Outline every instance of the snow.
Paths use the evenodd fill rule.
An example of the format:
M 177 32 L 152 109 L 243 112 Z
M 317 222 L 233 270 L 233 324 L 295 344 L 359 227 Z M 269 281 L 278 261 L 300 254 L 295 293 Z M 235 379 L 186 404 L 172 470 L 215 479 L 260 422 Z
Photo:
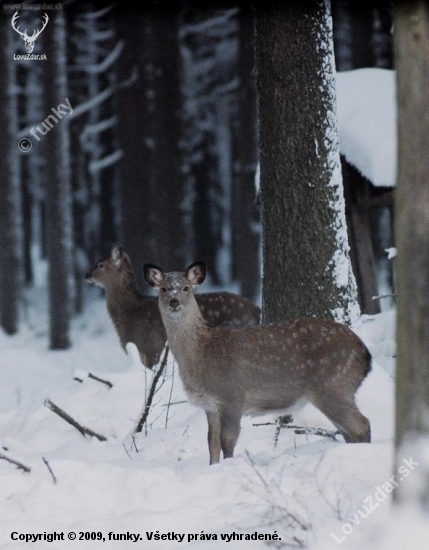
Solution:
M 368 179 L 376 186 L 394 187 L 396 182 L 396 149 L 397 145 L 396 114 L 396 97 L 395 72 L 390 70 L 375 68 L 365 68 L 356 70 L 337 73 L 338 128 L 341 154 Z
M 100 548 L 125 548 L 128 542 L 118 540 L 119 535 L 140 534 L 143 548 L 174 548 L 215 549 L 227 542 L 219 539 L 227 534 L 234 549 L 266 548 L 263 540 L 237 540 L 238 536 L 276 534 L 286 543 L 294 537 L 316 549 L 338 547 L 331 534 L 342 535 L 342 525 L 360 509 L 364 500 L 391 476 L 393 449 L 393 381 L 389 374 L 393 362 L 394 320 L 393 313 L 362 317 L 355 328 L 367 343 L 378 362 L 358 392 L 358 404 L 372 422 L 373 443 L 350 445 L 311 435 L 297 435 L 291 430 L 282 429 L 276 446 L 274 440 L 276 425 L 256 426 L 252 424 L 274 421 L 276 417 L 244 418 L 235 457 L 209 467 L 204 413 L 188 404 L 172 359 L 168 363 L 162 386 L 156 394 L 147 430 L 133 438 L 133 430 L 143 410 L 144 397 L 153 375 L 138 362 L 136 350 L 129 346 L 129 356 L 122 351 L 101 299 L 94 300 L 86 313 L 73 322 L 73 349 L 57 352 L 46 350 L 46 321 L 44 312 L 38 305 L 44 298 L 39 290 L 29 298 L 26 321 L 18 335 L 9 337 L 0 332 L 0 453 L 31 468 L 29 474 L 0 459 L 0 547 L 5 550 L 28 547 L 25 540 L 12 540 L 11 535 L 40 534 L 41 539 L 32 543 L 35 549 Z M 386 521 L 391 507 L 386 501 L 373 514 L 361 522 L 347 538 L 347 544 L 364 545 L 375 538 L 380 522 Z M 43 405 L 48 398 L 81 424 L 106 437 L 104 442 L 83 435 Z M 332 429 L 330 422 L 314 408 L 307 406 L 294 415 L 294 424 Z M 72 541 L 66 538 L 68 533 L 100 533 L 105 540 Z M 183 541 L 146 539 L 151 532 L 166 536 L 184 535 Z M 50 542 L 45 538 L 55 532 L 65 534 L 65 540 Z M 89 377 L 88 372 L 112 383 L 112 388 Z M 204 540 L 208 534 L 216 535 L 219 540 Z

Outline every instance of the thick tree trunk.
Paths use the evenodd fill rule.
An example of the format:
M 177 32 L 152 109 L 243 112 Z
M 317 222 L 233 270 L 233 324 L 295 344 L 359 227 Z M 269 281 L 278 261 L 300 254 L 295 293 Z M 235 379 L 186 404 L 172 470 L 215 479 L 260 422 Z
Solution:
M 254 300 L 259 296 L 261 283 L 260 251 L 259 209 L 256 203 L 255 175 L 257 166 L 258 154 L 255 69 L 254 50 L 254 25 L 253 10 L 244 2 L 240 8 L 239 19 L 239 54 L 238 63 L 239 81 L 238 108 L 235 127 L 235 147 L 232 215 L 232 257 L 234 278 L 239 281 L 241 294 L 249 299 Z
M 0 86 L 0 99 L 1 111 L 0 118 L 2 133 L 2 148 L 0 174 L 0 235 L 1 239 L 0 254 L 0 271 L 1 275 L 0 288 L 1 324 L 6 333 L 13 334 L 18 331 L 19 307 L 23 283 L 23 270 L 24 266 L 23 247 L 23 228 L 20 154 L 16 137 L 18 125 L 16 70 L 17 65 L 13 58 L 15 52 L 13 31 L 10 24 L 9 12 L 1 14 L 0 21 L 3 35 L 6 45 L 2 50 L 0 56 L 0 72 L 2 79 Z
M 398 250 L 396 286 L 397 294 L 397 345 L 396 443 L 398 464 L 410 454 L 420 465 L 414 476 L 421 476 L 414 483 L 414 496 L 429 509 L 429 470 L 425 454 L 429 441 L 429 275 L 429 158 L 428 154 L 429 124 L 429 0 L 415 0 L 411 2 L 398 2 L 395 15 L 395 50 L 397 74 L 398 120 L 398 184 L 396 194 L 396 241 Z M 401 484 L 394 497 L 401 502 L 408 494 Z M 419 446 L 422 439 L 427 447 Z
M 137 66 L 139 79 L 132 87 L 121 92 L 119 97 L 120 117 L 120 141 L 125 153 L 121 162 L 122 178 L 121 188 L 123 244 L 132 259 L 138 281 L 142 283 L 143 264 L 149 262 L 161 264 L 165 269 L 181 269 L 185 263 L 185 243 L 182 211 L 183 193 L 182 165 L 180 147 L 182 135 L 180 81 L 179 76 L 178 3 L 174 0 L 165 3 L 147 2 L 142 13 L 124 12 L 120 14 L 119 32 L 125 41 L 124 61 L 128 74 L 121 78 L 128 78 L 130 69 Z
M 49 268 L 48 278 L 49 286 L 50 335 L 50 349 L 67 349 L 70 345 L 69 329 L 73 307 L 73 243 L 71 186 L 68 115 L 64 115 L 42 138 L 47 160 L 46 183 L 46 211 L 48 258 Z M 55 12 L 51 17 L 47 48 L 50 56 L 45 65 L 45 81 L 50 83 L 46 88 L 46 112 L 65 102 L 68 95 L 66 57 L 66 24 L 63 12 Z
M 152 45 L 153 103 L 152 123 L 153 133 L 152 137 L 153 153 L 152 159 L 154 174 L 152 185 L 152 205 L 151 214 L 155 261 L 167 269 L 182 269 L 186 257 L 182 206 L 184 201 L 183 190 L 182 158 L 180 143 L 182 136 L 182 100 L 179 67 L 179 41 L 178 34 L 179 12 L 179 2 L 173 0 L 153 5 L 151 36 Z
M 120 162 L 120 176 L 121 230 L 122 240 L 120 244 L 124 246 L 133 263 L 136 279 L 144 292 L 145 288 L 143 277 L 143 264 L 148 263 L 155 263 L 154 250 L 151 232 L 151 190 L 153 175 L 152 154 L 153 156 L 151 117 L 153 110 L 153 96 L 150 66 L 151 47 L 148 35 L 150 12 L 145 19 L 139 12 L 128 9 L 119 11 L 118 32 L 121 39 L 126 40 L 119 71 L 118 80 L 129 79 L 133 71 L 138 71 L 138 79 L 132 86 L 123 90 L 118 94 L 119 132 L 119 139 L 124 155 Z
M 259 128 L 261 167 L 261 194 L 263 225 L 263 322 L 279 321 L 304 315 L 333 318 L 348 323 L 358 312 L 355 281 L 351 268 L 345 218 L 345 211 L 336 123 L 335 75 L 332 42 L 332 31 L 328 3 L 322 0 L 293 1 L 285 3 L 272 1 L 257 4 L 256 16 L 257 38 L 257 79 L 259 98 Z

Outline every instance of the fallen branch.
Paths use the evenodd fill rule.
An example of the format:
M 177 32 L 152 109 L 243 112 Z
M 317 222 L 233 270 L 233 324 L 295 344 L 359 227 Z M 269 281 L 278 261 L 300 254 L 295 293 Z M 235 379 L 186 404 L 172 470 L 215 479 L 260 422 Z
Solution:
M 168 344 L 165 349 L 164 355 L 158 371 L 154 377 L 151 386 L 146 402 L 144 410 L 142 416 L 137 425 L 135 429 L 134 433 L 140 433 L 142 430 L 144 425 L 147 420 L 156 390 L 156 386 L 159 380 L 165 369 L 167 362 L 169 350 Z
M 330 438 L 337 441 L 336 435 L 340 435 L 340 431 L 333 431 L 320 428 L 307 427 L 303 427 L 288 425 L 286 426 L 281 426 L 287 428 L 294 429 L 294 433 L 298 435 L 315 435 Z
M 88 374 L 88 378 L 90 378 L 106 385 L 110 388 L 114 387 L 113 386 L 113 385 L 110 381 L 106 380 L 103 379 L 89 372 Z
M 64 411 L 52 402 L 51 400 L 47 399 L 44 403 L 45 406 L 64 420 L 79 431 L 85 438 L 87 434 L 88 435 L 96 438 L 100 441 L 107 441 L 106 437 L 95 432 L 81 425 L 76 421 L 69 415 Z
M 377 296 L 373 296 L 371 299 L 373 301 L 379 300 L 387 298 L 394 298 L 396 297 L 396 293 L 390 293 L 388 294 L 382 294 Z
M 106 385 L 110 388 L 112 388 L 113 384 L 109 381 L 101 378 L 89 372 L 88 372 L 85 377 L 90 378 Z M 73 380 L 83 383 L 83 382 L 85 378 L 79 378 L 81 377 L 75 375 Z
M 49 463 L 45 457 L 42 457 L 42 459 L 47 468 L 51 475 L 53 479 L 54 484 L 58 483 L 57 482 L 56 476 L 54 474 L 51 468 Z
M 27 473 L 31 472 L 31 468 L 28 467 L 23 464 L 22 463 L 10 458 L 5 455 L 1 453 L 0 454 L 0 459 L 4 460 L 14 465 L 19 469 L 23 470 L 26 474 Z
M 315 435 L 330 438 L 337 441 L 336 436 L 341 434 L 339 431 L 333 431 L 320 428 L 308 427 L 303 427 L 290 424 L 289 417 L 292 421 L 291 415 L 288 415 L 284 417 L 279 417 L 276 422 L 256 423 L 251 424 L 254 426 L 266 426 L 270 425 L 277 426 L 275 437 L 275 443 L 277 442 L 278 436 L 282 428 L 293 429 L 295 434 L 300 435 Z

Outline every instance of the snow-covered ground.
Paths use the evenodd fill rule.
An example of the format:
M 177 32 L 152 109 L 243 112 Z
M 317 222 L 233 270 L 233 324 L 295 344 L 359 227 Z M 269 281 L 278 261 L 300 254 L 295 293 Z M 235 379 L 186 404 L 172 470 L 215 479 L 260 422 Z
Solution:
M 262 540 L 236 540 L 238 535 L 275 533 L 283 543 L 300 541 L 316 549 L 337 548 L 344 534 L 343 525 L 348 522 L 353 530 L 341 544 L 341 548 L 361 548 L 376 536 L 379 525 L 388 517 L 390 506 L 388 499 L 365 519 L 358 514 L 366 500 L 392 475 L 393 396 L 394 312 L 388 312 L 376 317 L 363 317 L 354 328 L 364 339 L 378 363 L 359 391 L 358 402 L 372 424 L 373 444 L 350 445 L 317 436 L 297 435 L 292 430 L 282 429 L 275 445 L 276 425 L 256 426 L 252 424 L 274 421 L 274 417 L 244 418 L 235 458 L 208 467 L 205 413 L 188 405 L 171 359 L 163 384 L 155 397 L 147 431 L 134 439 L 130 436 L 143 409 L 145 390 L 150 381 L 150 373 L 122 351 L 105 310 L 104 299 L 95 300 L 83 316 L 74 321 L 72 350 L 55 353 L 46 349 L 46 322 L 38 304 L 42 303 L 39 292 L 29 298 L 27 317 L 18 336 L 8 337 L 0 332 L 0 453 L 27 466 L 31 471 L 27 473 L 0 459 L 0 549 L 28 548 L 28 543 L 19 536 L 40 534 L 42 540 L 31 543 L 33 549 L 113 548 L 118 549 L 130 547 L 131 541 L 108 540 L 129 533 L 141 536 L 136 548 L 217 548 L 227 543 L 238 549 L 266 547 Z M 43 405 L 48 398 L 83 425 L 106 437 L 107 442 L 84 436 Z M 328 420 L 309 406 L 294 415 L 294 424 L 332 429 Z M 184 535 L 183 541 L 149 539 L 150 533 Z M 85 376 L 88 371 L 110 381 L 113 388 Z M 64 535 L 65 540 L 50 542 L 42 539 L 53 532 Z M 70 531 L 81 537 L 99 537 L 103 540 L 68 540 Z M 231 537 L 235 533 L 235 539 L 221 541 L 221 535 Z

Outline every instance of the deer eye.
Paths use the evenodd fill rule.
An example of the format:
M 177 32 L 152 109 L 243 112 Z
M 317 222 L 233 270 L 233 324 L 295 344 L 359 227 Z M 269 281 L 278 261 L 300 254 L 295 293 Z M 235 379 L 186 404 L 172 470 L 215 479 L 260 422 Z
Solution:
M 184 292 L 188 292 L 189 290 L 189 286 L 185 286 L 183 289 Z
M 167 291 L 168 290 L 164 287 L 160 287 L 160 291 L 163 293 L 166 293 Z
M 104 266 L 103 262 L 99 262 L 97 265 L 98 270 L 99 269 L 103 269 L 104 267 Z

